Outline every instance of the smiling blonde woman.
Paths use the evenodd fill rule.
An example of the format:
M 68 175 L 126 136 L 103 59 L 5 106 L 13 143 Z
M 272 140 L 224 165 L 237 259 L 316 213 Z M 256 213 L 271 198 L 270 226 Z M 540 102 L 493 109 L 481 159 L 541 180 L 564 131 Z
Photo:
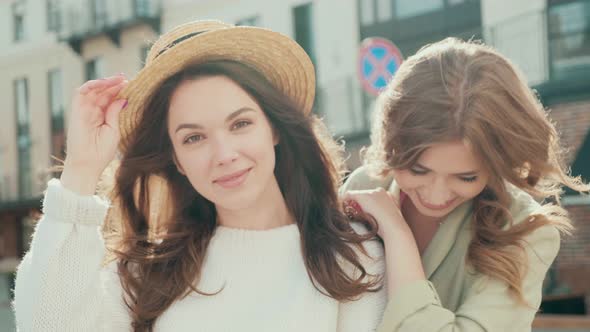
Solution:
M 425 47 L 404 62 L 381 96 L 381 106 L 376 112 L 371 145 L 366 152 L 364 166 L 352 173 L 341 191 L 358 217 L 364 213 L 375 219 L 385 246 L 389 302 L 379 331 L 456 331 L 483 332 L 530 331 L 532 322 L 541 302 L 543 280 L 560 247 L 560 232 L 569 232 L 572 228 L 563 208 L 550 202 L 558 202 L 562 184 L 580 191 L 588 191 L 589 186 L 566 173 L 557 133 L 540 103 L 511 62 L 491 48 L 480 44 L 450 38 Z

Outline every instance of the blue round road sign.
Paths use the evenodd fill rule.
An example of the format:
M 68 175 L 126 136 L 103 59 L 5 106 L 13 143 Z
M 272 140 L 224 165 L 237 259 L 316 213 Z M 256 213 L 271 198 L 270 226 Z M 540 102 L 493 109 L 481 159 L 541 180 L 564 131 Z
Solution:
M 368 93 L 372 95 L 377 96 L 382 89 L 385 88 L 390 79 L 400 66 L 403 60 L 403 56 L 397 47 L 390 41 L 384 38 L 372 37 L 362 41 L 359 53 L 359 78 L 364 89 Z

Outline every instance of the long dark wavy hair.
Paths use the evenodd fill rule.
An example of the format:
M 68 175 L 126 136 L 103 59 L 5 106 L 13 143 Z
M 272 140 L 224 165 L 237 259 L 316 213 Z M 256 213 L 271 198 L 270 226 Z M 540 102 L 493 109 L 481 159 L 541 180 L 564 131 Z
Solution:
M 317 117 L 302 113 L 292 101 L 253 68 L 233 61 L 216 61 L 191 66 L 166 80 L 149 101 L 138 126 L 131 136 L 129 145 L 112 173 L 111 186 L 106 185 L 113 204 L 105 229 L 107 244 L 118 264 L 118 271 L 125 295 L 125 301 L 131 312 L 133 331 L 152 331 L 155 321 L 175 300 L 183 298 L 192 292 L 212 296 L 216 294 L 205 294 L 197 288 L 208 245 L 216 229 L 216 210 L 214 204 L 200 195 L 177 169 L 173 160 L 173 147 L 167 131 L 167 115 L 171 96 L 181 82 L 205 76 L 224 76 L 230 78 L 248 93 L 260 106 L 280 138 L 276 150 L 276 164 L 274 173 L 290 213 L 295 219 L 300 232 L 302 254 L 311 282 L 320 292 L 339 301 L 353 300 L 366 291 L 377 291 L 381 286 L 381 277 L 368 274 L 359 260 L 359 252 L 366 255 L 362 242 L 376 236 L 376 226 L 368 225 L 369 232 L 362 235 L 355 233 L 343 212 L 336 193 L 341 181 L 342 169 L 341 148 L 333 140 Z M 345 267 L 349 265 L 361 273 L 352 276 Z

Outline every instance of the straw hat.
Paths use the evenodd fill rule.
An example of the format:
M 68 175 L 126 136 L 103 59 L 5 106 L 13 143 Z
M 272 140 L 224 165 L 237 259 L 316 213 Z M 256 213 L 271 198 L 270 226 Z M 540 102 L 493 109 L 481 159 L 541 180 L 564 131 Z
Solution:
M 303 49 L 292 39 L 284 35 L 267 29 L 255 27 L 235 26 L 218 21 L 197 21 L 181 25 L 160 37 L 152 46 L 147 57 L 145 66 L 121 93 L 119 97 L 128 99 L 128 105 L 120 114 L 120 131 L 121 135 L 120 150 L 125 151 L 128 144 L 129 136 L 137 125 L 151 96 L 165 80 L 180 71 L 188 65 L 208 62 L 214 60 L 233 60 L 251 66 L 262 74 L 277 88 L 292 99 L 305 114 L 309 114 L 312 108 L 315 92 L 315 74 L 313 64 Z

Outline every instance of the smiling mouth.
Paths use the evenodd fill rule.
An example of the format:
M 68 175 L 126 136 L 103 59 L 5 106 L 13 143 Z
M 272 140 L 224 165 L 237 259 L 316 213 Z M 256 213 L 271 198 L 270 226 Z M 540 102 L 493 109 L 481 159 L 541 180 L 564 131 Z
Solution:
M 218 178 L 213 181 L 213 183 L 217 184 L 224 188 L 234 188 L 240 186 L 246 179 L 249 173 L 252 168 L 248 168 L 243 170 L 226 175 Z
M 421 204 L 429 209 L 434 210 L 443 210 L 449 208 L 457 199 L 457 197 L 454 198 L 448 201 L 441 205 L 432 204 L 424 201 L 422 197 L 421 197 L 419 193 L 416 193 Z

